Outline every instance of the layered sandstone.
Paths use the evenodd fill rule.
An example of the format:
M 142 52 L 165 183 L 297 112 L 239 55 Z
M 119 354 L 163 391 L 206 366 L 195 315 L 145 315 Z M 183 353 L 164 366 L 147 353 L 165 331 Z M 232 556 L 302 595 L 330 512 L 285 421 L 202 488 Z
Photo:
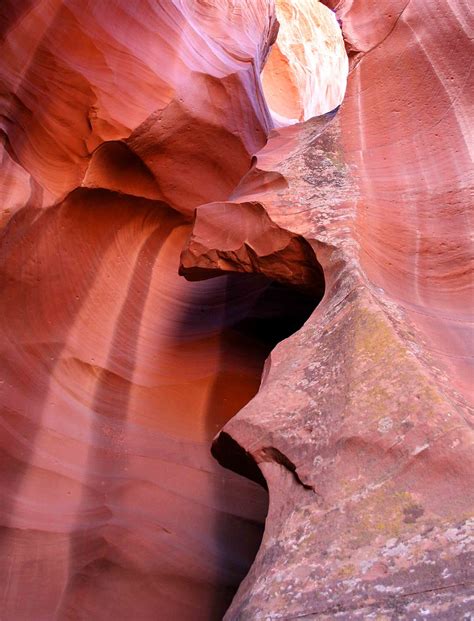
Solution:
M 265 96 L 277 126 L 306 120 L 333 110 L 342 102 L 346 86 L 348 67 L 348 60 L 340 30 L 334 13 L 321 3 L 310 0 L 275 0 L 276 14 L 280 24 L 278 38 L 272 48 L 262 74 L 262 80 Z
M 2 399 L 1 597 L 1 620 L 102 619 L 220 619 L 257 552 L 267 506 L 266 491 L 218 465 L 209 452 L 212 437 L 257 391 L 264 360 L 277 340 L 301 325 L 300 312 L 306 317 L 314 305 L 302 296 L 296 306 L 284 305 L 285 291 L 262 277 L 222 276 L 211 281 L 190 283 L 178 275 L 180 255 L 190 230 L 193 209 L 201 203 L 226 199 L 250 166 L 252 155 L 263 145 L 272 123 L 257 79 L 277 25 L 266 2 L 215 3 L 165 2 L 89 3 L 74 1 L 11 3 L 2 6 L 2 125 L 3 129 L 1 278 L 2 282 Z
M 471 123 L 472 85 L 469 8 L 460 1 L 326 2 L 330 10 L 307 0 L 274 3 L 266 0 L 87 3 L 82 0 L 35 0 L 2 5 L 2 226 L 0 247 L 2 292 L 1 545 L 2 620 L 99 619 L 221 619 L 259 546 L 269 491 L 270 504 L 261 547 L 226 616 L 229 620 L 313 618 L 467 618 L 469 611 L 469 518 L 472 514 L 472 330 L 472 288 L 469 203 L 472 192 Z M 311 119 L 341 102 L 345 62 L 334 26 L 340 22 L 350 62 L 346 96 L 340 110 Z M 263 80 L 269 108 L 259 76 L 268 58 Z M 326 95 L 312 88 L 326 84 Z

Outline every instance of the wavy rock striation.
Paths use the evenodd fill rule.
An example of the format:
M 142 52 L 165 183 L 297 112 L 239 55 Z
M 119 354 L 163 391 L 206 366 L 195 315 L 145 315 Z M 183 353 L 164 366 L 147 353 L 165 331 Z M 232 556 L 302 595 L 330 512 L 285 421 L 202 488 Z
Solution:
M 341 104 L 346 87 L 348 68 L 348 59 L 342 35 L 334 13 L 321 3 L 310 0 L 275 0 L 276 14 L 280 24 L 278 38 L 272 48 L 262 74 L 264 92 L 276 125 L 287 125 L 329 112 Z
M 276 342 L 298 328 L 317 303 L 303 292 L 288 306 L 288 291 L 261 276 L 221 276 L 208 282 L 190 283 L 178 275 L 180 253 L 190 232 L 192 210 L 201 203 L 226 199 L 249 168 L 253 153 L 263 146 L 272 123 L 259 84 L 258 74 L 276 31 L 276 21 L 266 2 L 213 3 L 165 2 L 94 4 L 76 0 L 2 4 L 2 212 L 1 253 L 2 375 L 0 546 L 1 617 L 7 621 L 66 619 L 220 619 L 259 547 L 268 498 L 262 488 L 220 467 L 208 451 L 212 437 L 257 391 L 265 358 Z
M 472 350 L 469 204 L 473 183 L 469 109 L 472 104 L 471 14 L 462 0 L 325 1 L 340 22 L 351 67 L 341 110 L 310 119 L 343 95 L 344 58 L 329 11 L 305 0 L 276 3 L 282 34 L 273 50 L 278 28 L 273 3 L 266 0 L 86 3 L 82 0 L 27 0 L 2 5 L 2 226 L 0 243 L 2 327 L 0 561 L 2 620 L 101 619 L 220 619 L 259 547 L 269 491 L 270 503 L 261 548 L 225 619 L 360 618 L 467 618 L 469 611 L 469 518 L 472 514 Z M 333 41 L 329 66 L 310 64 L 317 51 L 297 48 L 305 32 L 311 41 L 318 25 L 318 45 Z M 275 131 L 259 77 L 268 56 L 263 82 L 277 125 L 306 120 Z M 326 96 L 313 97 L 312 84 L 328 84 Z

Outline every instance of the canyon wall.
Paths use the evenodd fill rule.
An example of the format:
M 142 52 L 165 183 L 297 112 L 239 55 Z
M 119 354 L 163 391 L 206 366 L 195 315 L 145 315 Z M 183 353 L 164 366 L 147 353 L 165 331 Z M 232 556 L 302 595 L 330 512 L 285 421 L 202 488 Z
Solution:
M 211 437 L 257 392 L 264 360 L 275 343 L 275 336 L 260 328 L 272 320 L 275 335 L 298 319 L 299 304 L 307 315 L 305 300 L 283 309 L 280 290 L 263 277 L 222 276 L 211 281 L 190 283 L 178 274 L 180 258 L 197 204 L 226 199 L 249 167 L 253 153 L 263 146 L 272 123 L 259 85 L 259 71 L 276 32 L 276 21 L 267 2 L 102 2 L 50 1 L 2 3 L 2 191 L 1 274 L 2 360 L 0 592 L 1 621 L 68 619 L 221 619 L 259 546 L 268 499 L 262 487 L 220 467 L 210 454 Z
M 258 464 L 269 485 L 270 505 L 262 547 L 226 618 L 237 619 L 359 619 L 452 619 L 469 618 L 472 569 L 473 452 L 472 447 L 472 319 L 473 301 L 471 209 L 473 181 L 472 152 L 472 12 L 465 3 L 415 0 L 399 2 L 339 2 L 331 4 L 341 22 L 351 63 L 345 98 L 339 112 L 275 132 L 234 194 L 236 204 L 258 203 L 275 225 L 309 240 L 325 273 L 326 296 L 302 330 L 273 350 L 260 392 L 225 428 L 214 444 L 214 452 L 223 463 L 234 468 L 239 463 L 225 456 L 230 437 Z M 206 215 L 206 206 L 197 209 L 197 221 Z
M 0 277 L 2 314 L 0 568 L 2 621 L 48 621 L 52 619 L 220 619 L 239 620 L 311 618 L 463 619 L 469 615 L 469 519 L 472 514 L 472 292 L 470 202 L 472 195 L 472 12 L 464 0 L 325 1 L 341 25 L 350 65 L 346 93 L 341 109 L 312 118 L 338 104 L 344 91 L 345 61 L 336 32 L 315 17 L 315 5 L 333 27 L 337 20 L 316 3 L 257 0 L 185 0 L 89 3 L 84 0 L 8 0 L 0 7 L 2 128 Z M 300 54 L 297 44 L 310 23 L 308 42 L 334 42 L 328 69 Z M 312 98 L 312 84 L 327 84 L 327 97 Z

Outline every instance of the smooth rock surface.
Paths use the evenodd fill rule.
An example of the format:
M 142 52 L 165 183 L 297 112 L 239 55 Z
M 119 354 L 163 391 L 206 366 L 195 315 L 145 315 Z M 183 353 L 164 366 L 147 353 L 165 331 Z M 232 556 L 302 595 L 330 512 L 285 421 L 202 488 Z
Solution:
M 219 466 L 209 453 L 212 436 L 257 392 L 264 360 L 288 322 L 298 328 L 300 305 L 283 307 L 286 293 L 260 276 L 221 276 L 209 282 L 190 283 L 178 275 L 180 253 L 189 234 L 193 208 L 206 201 L 225 200 L 249 168 L 253 153 L 263 146 L 272 123 L 257 78 L 277 26 L 267 1 L 92 3 L 78 0 L 1 3 L 1 78 L 2 125 L 1 208 L 1 386 L 0 618 L 4 621 L 99 620 L 220 619 L 254 557 L 261 538 L 268 500 L 261 487 Z
M 275 0 L 276 14 L 280 24 L 278 38 L 271 50 L 262 74 L 262 81 L 265 95 L 276 125 L 281 126 L 302 121 L 329 112 L 341 104 L 346 87 L 348 68 L 348 60 L 341 31 L 334 13 L 321 3 L 313 0 Z
M 270 502 L 261 549 L 225 616 L 227 620 L 308 619 L 468 619 L 472 606 L 472 409 L 472 150 L 472 11 L 464 0 L 326 0 L 342 27 L 350 67 L 345 98 L 339 111 L 314 118 L 312 84 L 327 82 L 330 96 L 340 97 L 344 59 L 338 46 L 329 71 L 293 49 L 281 88 L 270 80 L 271 117 L 260 78 L 264 64 L 293 36 L 315 22 L 316 2 L 278 2 L 283 44 L 270 50 L 277 34 L 276 14 L 271 0 L 185 0 L 97 3 L 80 0 L 8 0 L 0 6 L 2 138 L 0 181 L 1 382 L 0 596 L 2 621 L 221 619 L 259 546 L 268 497 L 258 483 L 268 486 Z M 285 23 L 285 6 L 299 18 Z M 271 130 L 293 119 L 307 121 Z M 337 82 L 328 79 L 338 65 Z

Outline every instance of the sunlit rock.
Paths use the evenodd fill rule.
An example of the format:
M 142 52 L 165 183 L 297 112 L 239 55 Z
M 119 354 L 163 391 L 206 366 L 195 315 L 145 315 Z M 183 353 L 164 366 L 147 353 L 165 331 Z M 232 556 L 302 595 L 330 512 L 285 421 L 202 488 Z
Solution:
M 196 0 L 88 2 L 84 0 L 5 0 L 1 5 L 0 332 L 0 621 L 219 621 L 318 618 L 468 619 L 469 613 L 469 519 L 473 512 L 472 389 L 472 243 L 469 217 L 472 194 L 472 55 L 468 4 L 459 0 L 327 1 L 328 8 L 313 1 L 229 0 Z
M 262 74 L 265 95 L 276 125 L 284 125 L 306 120 L 333 110 L 342 102 L 347 82 L 348 62 L 341 31 L 334 13 L 317 0 L 276 0 L 276 12 L 280 26 L 277 41 L 273 46 Z

